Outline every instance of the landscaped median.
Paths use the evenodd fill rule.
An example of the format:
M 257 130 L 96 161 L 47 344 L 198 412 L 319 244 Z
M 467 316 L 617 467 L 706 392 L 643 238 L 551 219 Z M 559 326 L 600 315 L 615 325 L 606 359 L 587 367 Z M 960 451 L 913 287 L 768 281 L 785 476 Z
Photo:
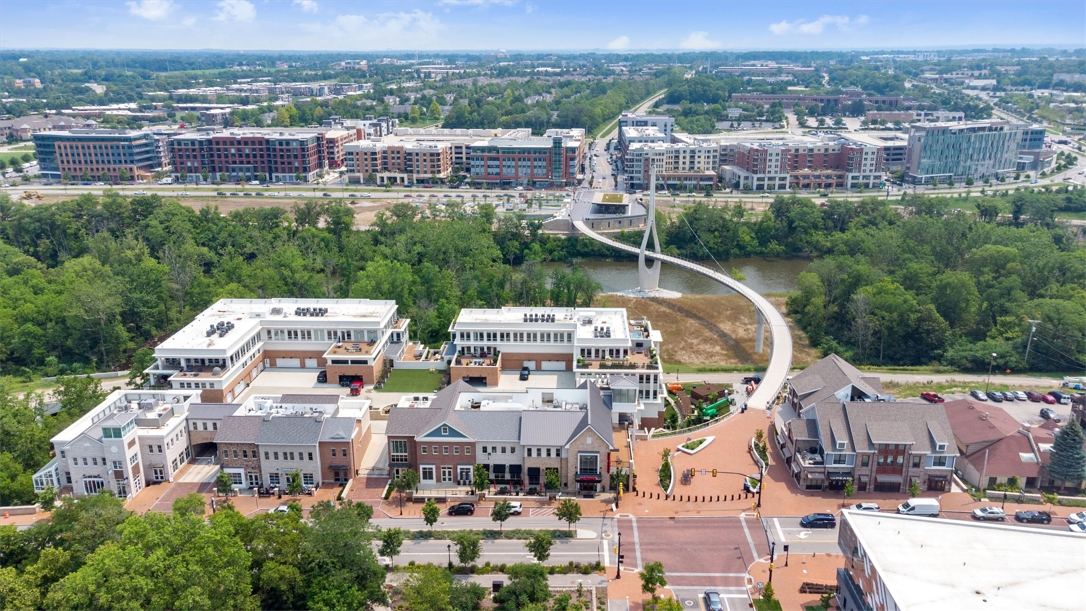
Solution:
M 715 436 L 708 436 L 690 440 L 678 446 L 677 450 L 686 454 L 693 455 L 705 448 L 715 439 Z

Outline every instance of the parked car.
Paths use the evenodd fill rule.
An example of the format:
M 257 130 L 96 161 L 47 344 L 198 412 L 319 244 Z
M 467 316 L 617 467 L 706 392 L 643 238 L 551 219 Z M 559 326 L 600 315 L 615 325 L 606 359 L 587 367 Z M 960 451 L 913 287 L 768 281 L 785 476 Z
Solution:
M 227 194 L 226 192 L 222 191 L 218 191 L 217 190 L 216 195 L 221 196 L 226 196 Z
M 268 513 L 289 513 L 289 507 L 285 504 L 276 507 L 268 510 Z
M 1052 397 L 1056 399 L 1057 403 L 1066 405 L 1071 403 L 1071 394 L 1056 390 L 1049 393 Z
M 1013 402 L 1016 400 L 1015 396 L 1012 392 L 1006 391 L 1005 391 L 1001 393 L 1004 400 L 1004 401 Z
M 1030 390 L 1025 392 L 1027 399 L 1032 402 L 1042 402 L 1042 395 L 1034 391 Z
M 1061 422 L 1061 419 L 1055 411 L 1047 407 L 1040 410 L 1040 416 L 1045 420 L 1051 420 L 1057 423 Z
M 973 509 L 972 514 L 974 519 L 983 521 L 994 520 L 1004 521 L 1006 519 L 1006 515 L 1004 511 L 998 507 L 992 506 Z
M 1071 524 L 1067 527 L 1070 532 L 1081 534 L 1086 534 L 1086 523 L 1080 522 L 1078 523 Z
M 1016 400 L 1020 401 L 1024 401 L 1023 402 L 1028 400 L 1028 398 L 1027 394 L 1021 391 L 1014 391 L 1014 395 L 1016 399 Z
M 1080 523 L 1086 522 L 1086 511 L 1083 511 L 1072 514 L 1067 518 L 1069 523 L 1075 524 Z
M 523 507 L 521 502 L 517 501 L 513 501 L 515 502 L 510 502 L 510 515 L 521 515 Z
M 363 385 L 362 381 L 356 380 L 352 382 L 351 381 L 349 393 L 352 396 L 356 396 L 360 395 Z
M 322 370 L 318 373 L 317 378 L 317 383 L 327 383 L 327 372 L 326 370 Z
M 707 611 L 724 611 L 723 603 L 718 592 L 710 590 L 704 593 L 705 605 Z
M 475 503 L 465 502 L 451 507 L 447 510 L 448 515 L 473 515 L 475 510 Z
M 749 384 L 751 383 L 758 384 L 762 381 L 762 377 L 759 373 L 754 375 L 742 378 L 742 384 Z
M 936 393 L 931 391 L 925 391 L 920 394 L 921 398 L 932 403 L 944 403 L 945 399 Z
M 526 366 L 521 369 L 519 377 L 520 381 L 526 381 L 529 379 L 531 370 Z
M 982 391 L 975 389 L 970 391 L 970 396 L 976 400 L 981 401 L 987 401 L 988 399 L 986 395 Z
M 1057 404 L 1057 399 L 1050 394 L 1045 394 L 1041 396 L 1041 401 L 1046 404 L 1051 404 L 1049 405 Z
M 931 498 L 913 498 L 898 506 L 897 510 L 897 514 L 936 517 L 939 515 L 941 508 L 938 500 Z
M 1002 393 L 994 391 L 989 391 L 986 393 L 988 398 L 989 399 L 994 402 L 999 403 L 1003 402 L 1003 398 Z
M 801 527 L 806 528 L 827 528 L 831 529 L 836 527 L 836 519 L 834 515 L 826 513 L 813 513 L 801 518 L 800 523 Z
M 1051 516 L 1048 512 L 1030 510 L 1028 511 L 1017 511 L 1015 514 L 1015 520 L 1024 523 L 1030 523 L 1047 524 L 1051 523 Z
M 879 505 L 877 503 L 869 502 L 863 502 L 851 506 L 851 509 L 855 511 L 865 511 L 876 512 L 880 511 Z

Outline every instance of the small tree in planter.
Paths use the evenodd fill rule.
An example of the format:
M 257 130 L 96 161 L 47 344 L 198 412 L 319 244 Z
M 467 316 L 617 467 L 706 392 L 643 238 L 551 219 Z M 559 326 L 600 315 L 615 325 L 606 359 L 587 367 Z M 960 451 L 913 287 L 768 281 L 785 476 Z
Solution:
M 554 469 L 549 469 L 545 472 L 544 481 L 544 486 L 547 491 L 558 491 L 561 487 L 561 479 L 558 470 Z
M 855 487 L 852 480 L 847 480 L 845 484 L 843 490 L 844 495 L 846 500 L 847 505 L 847 500 L 851 498 L 856 493 Z
M 216 480 L 216 489 L 220 496 L 224 496 L 228 495 L 232 489 L 233 485 L 230 475 L 226 472 L 220 470 Z
M 917 497 L 921 493 L 919 480 L 915 479 L 912 479 L 909 488 L 908 492 L 911 497 Z
M 473 486 L 476 493 L 482 496 L 489 487 L 489 474 L 485 466 L 481 464 L 475 464 L 473 471 Z
M 424 522 L 430 527 L 431 533 L 433 525 L 438 521 L 440 515 L 440 509 L 433 498 L 428 498 L 422 508 L 422 511 Z

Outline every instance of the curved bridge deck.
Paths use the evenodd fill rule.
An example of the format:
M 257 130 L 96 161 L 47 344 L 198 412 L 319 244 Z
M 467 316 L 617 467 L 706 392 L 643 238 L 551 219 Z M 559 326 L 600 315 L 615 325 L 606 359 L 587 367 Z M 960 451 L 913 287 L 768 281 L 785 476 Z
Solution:
M 791 367 L 793 351 L 792 340 L 788 325 L 782 314 L 767 300 L 757 292 L 727 275 L 712 270 L 695 262 L 677 257 L 646 251 L 646 257 L 681 267 L 719 282 L 741 295 L 753 304 L 769 328 L 771 346 L 769 362 L 761 383 L 747 400 L 747 407 L 765 409 L 771 408 L 776 397 L 787 378 Z M 582 234 L 602 243 L 635 255 L 641 253 L 638 248 L 612 240 L 593 231 L 582 221 L 576 220 L 573 224 Z

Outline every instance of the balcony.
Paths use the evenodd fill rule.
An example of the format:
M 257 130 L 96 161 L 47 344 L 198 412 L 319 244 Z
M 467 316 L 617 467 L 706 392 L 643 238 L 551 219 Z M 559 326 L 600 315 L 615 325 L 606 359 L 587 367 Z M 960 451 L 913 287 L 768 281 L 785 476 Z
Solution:
M 646 350 L 640 352 L 631 352 L 627 358 L 621 359 L 594 359 L 580 358 L 577 360 L 576 369 L 581 370 L 660 370 L 658 359 L 654 364 L 654 360 Z

